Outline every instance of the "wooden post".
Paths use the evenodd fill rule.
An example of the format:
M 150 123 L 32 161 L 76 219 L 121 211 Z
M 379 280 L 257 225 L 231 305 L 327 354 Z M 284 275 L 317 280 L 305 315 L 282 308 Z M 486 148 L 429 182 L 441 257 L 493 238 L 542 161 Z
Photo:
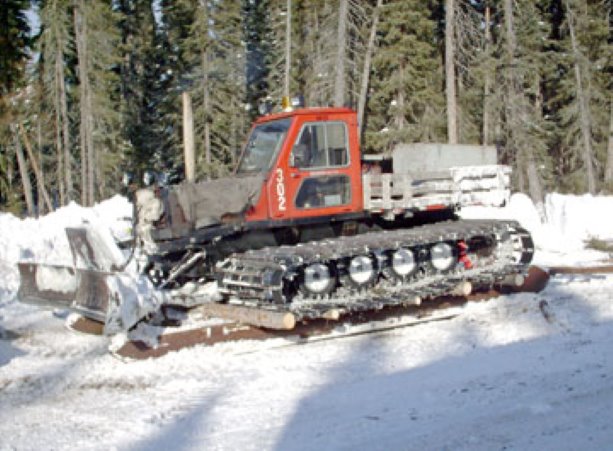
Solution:
M 195 179 L 195 163 L 193 115 L 192 104 L 190 94 L 186 91 L 182 92 L 183 114 L 183 129 L 184 151 L 185 177 L 188 182 L 193 182 Z

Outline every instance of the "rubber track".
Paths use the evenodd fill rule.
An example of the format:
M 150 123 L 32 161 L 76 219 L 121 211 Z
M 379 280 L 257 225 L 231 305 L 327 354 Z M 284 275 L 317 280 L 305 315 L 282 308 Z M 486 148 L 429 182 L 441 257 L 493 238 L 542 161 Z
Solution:
M 248 305 L 277 310 L 289 310 L 299 318 L 317 318 L 330 308 L 342 308 L 348 311 L 370 310 L 386 306 L 407 303 L 407 299 L 418 297 L 423 298 L 445 295 L 461 281 L 466 280 L 478 285 L 491 285 L 511 274 L 524 272 L 532 258 L 533 244 L 529 234 L 515 221 L 481 220 L 463 220 L 446 222 L 405 229 L 369 233 L 350 237 L 341 237 L 297 245 L 265 248 L 234 255 L 218 265 L 220 289 L 227 294 L 236 296 Z M 443 273 L 436 272 L 423 261 L 418 262 L 425 271 L 424 277 L 415 279 L 406 284 L 395 286 L 384 281 L 371 289 L 356 293 L 343 288 L 334 293 L 332 298 L 316 299 L 298 297 L 287 298 L 287 290 L 303 268 L 312 263 L 339 262 L 357 255 L 377 255 L 404 247 L 423 249 L 439 242 L 469 241 L 475 237 L 490 237 L 495 244 L 496 258 L 469 270 L 457 269 Z M 272 293 L 276 298 L 276 304 L 265 298 Z

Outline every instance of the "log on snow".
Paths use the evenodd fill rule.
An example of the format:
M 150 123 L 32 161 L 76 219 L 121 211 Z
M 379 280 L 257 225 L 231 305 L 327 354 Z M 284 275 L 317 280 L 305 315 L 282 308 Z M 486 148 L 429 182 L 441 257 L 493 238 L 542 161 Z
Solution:
M 230 304 L 212 303 L 207 303 L 202 306 L 204 313 L 211 317 L 217 317 L 259 327 L 273 329 L 290 330 L 294 328 L 296 323 L 295 316 L 289 312 L 279 312 Z

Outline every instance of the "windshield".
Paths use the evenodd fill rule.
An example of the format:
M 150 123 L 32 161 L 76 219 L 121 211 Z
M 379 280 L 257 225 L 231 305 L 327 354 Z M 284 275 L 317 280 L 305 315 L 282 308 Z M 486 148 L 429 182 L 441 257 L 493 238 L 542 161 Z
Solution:
M 291 123 L 291 118 L 260 124 L 254 128 L 248 141 L 237 168 L 237 174 L 256 173 L 267 171 L 270 167 L 273 157 L 279 150 L 283 142 Z

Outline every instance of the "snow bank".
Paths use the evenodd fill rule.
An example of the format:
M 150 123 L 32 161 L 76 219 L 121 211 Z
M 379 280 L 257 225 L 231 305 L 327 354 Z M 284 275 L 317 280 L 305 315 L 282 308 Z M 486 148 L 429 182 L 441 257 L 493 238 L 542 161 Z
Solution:
M 567 240 L 577 240 L 583 242 L 592 238 L 607 240 L 613 240 L 613 196 L 600 196 L 584 195 L 580 196 L 562 195 L 555 193 L 547 196 L 545 204 L 545 211 L 547 219 L 547 224 L 551 229 L 556 230 Z
M 72 264 L 72 257 L 65 231 L 65 227 L 74 227 L 87 224 L 105 231 L 110 230 L 115 237 L 120 238 L 130 234 L 132 211 L 132 206 L 125 197 L 117 195 L 96 205 L 92 208 L 84 208 L 73 202 L 66 206 L 38 219 L 29 218 L 21 219 L 7 213 L 0 213 L 0 272 L 3 276 L 0 285 L 10 290 L 16 290 L 18 283 L 18 275 L 16 263 L 20 261 L 33 261 L 60 264 Z
M 547 195 L 543 207 L 543 215 L 546 219 L 541 222 L 541 215 L 527 195 L 518 193 L 512 195 L 509 204 L 503 208 L 469 207 L 461 210 L 461 217 L 468 218 L 515 219 L 532 234 L 537 248 L 536 262 L 544 264 L 566 265 L 605 259 L 607 255 L 600 252 L 585 249 L 586 242 L 592 238 L 607 240 L 613 239 L 613 196 L 597 196 L 585 195 L 581 196 L 563 195 L 555 193 Z

